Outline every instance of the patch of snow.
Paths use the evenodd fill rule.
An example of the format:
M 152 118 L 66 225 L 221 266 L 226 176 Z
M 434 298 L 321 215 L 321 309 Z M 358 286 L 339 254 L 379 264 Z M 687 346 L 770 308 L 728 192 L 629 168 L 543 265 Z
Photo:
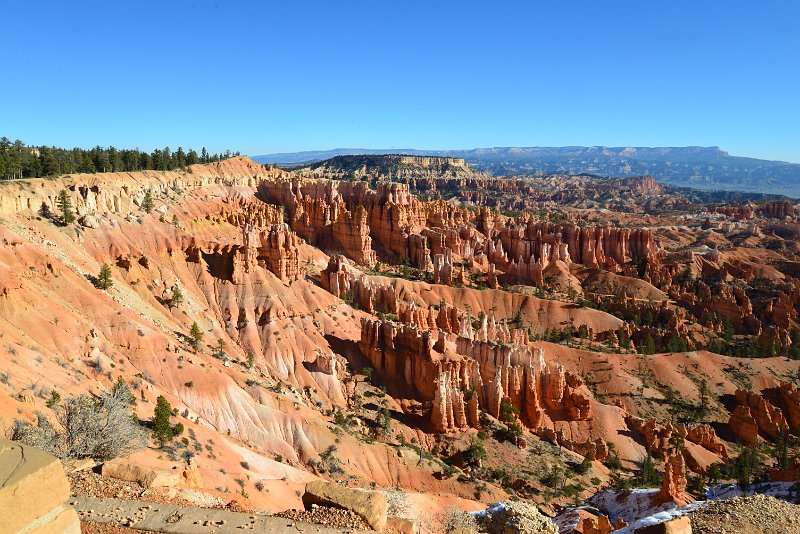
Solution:
M 505 504 L 501 502 L 495 503 L 490 505 L 487 509 L 473 512 L 470 512 L 470 514 L 477 519 L 482 519 L 488 514 L 492 514 L 501 511 L 505 509 Z
M 761 494 L 793 502 L 797 499 L 800 488 L 795 482 L 768 482 L 764 483 L 751 484 L 746 492 L 742 491 L 736 484 L 713 486 L 706 491 L 706 499 L 713 500 L 728 499 L 739 496 L 747 496 L 757 494 Z
M 680 508 L 673 507 L 670 509 L 661 511 L 642 518 L 629 524 L 629 525 L 619 530 L 615 531 L 615 534 L 633 534 L 636 529 L 663 523 L 683 515 L 699 508 L 705 505 L 706 501 L 696 501 Z
M 579 525 L 579 523 L 583 515 L 598 517 L 601 514 L 599 510 L 590 506 L 579 506 L 565 509 L 555 517 L 554 516 L 553 521 L 556 525 L 561 533 L 572 533 Z M 581 512 L 586 512 L 586 514 L 581 514 Z
M 654 513 L 676 508 L 673 503 L 666 503 L 656 507 L 652 506 L 653 498 L 659 493 L 658 489 L 635 489 L 625 495 L 611 490 L 604 490 L 594 495 L 589 502 L 607 514 L 612 523 L 619 517 L 628 522 L 635 521 Z

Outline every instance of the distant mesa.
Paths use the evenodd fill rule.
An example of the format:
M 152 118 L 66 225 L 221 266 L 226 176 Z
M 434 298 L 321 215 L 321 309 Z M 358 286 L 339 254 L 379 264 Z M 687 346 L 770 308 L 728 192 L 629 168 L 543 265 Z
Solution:
M 286 165 L 309 165 L 338 156 L 351 155 L 403 154 L 411 156 L 441 156 L 462 159 L 476 170 L 499 176 L 527 174 L 588 174 L 626 178 L 645 175 L 653 176 L 659 183 L 705 190 L 717 190 L 771 193 L 800 197 L 800 164 L 733 156 L 718 147 L 636 147 L 570 146 L 566 147 L 503 147 L 460 150 L 374 149 L 340 149 L 254 156 L 254 160 L 261 163 L 278 163 Z
M 336 156 L 327 160 L 310 164 L 299 169 L 308 171 L 313 174 L 321 176 L 339 176 L 343 178 L 353 178 L 365 176 L 376 177 L 380 176 L 388 179 L 397 180 L 422 177 L 470 177 L 483 175 L 472 169 L 463 158 L 432 156 L 421 156 L 402 154 L 390 154 L 388 155 L 346 155 Z

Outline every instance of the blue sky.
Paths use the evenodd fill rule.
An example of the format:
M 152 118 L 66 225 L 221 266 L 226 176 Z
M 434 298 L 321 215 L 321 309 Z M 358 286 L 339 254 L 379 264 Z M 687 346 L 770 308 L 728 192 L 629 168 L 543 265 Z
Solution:
M 32 1 L 2 3 L 2 77 L 0 81 L 0 134 L 30 143 L 89 147 L 97 144 L 150 149 L 160 146 L 239 150 L 251 154 L 343 147 L 455 149 L 491 146 L 629 145 L 640 146 L 718 145 L 734 154 L 800 162 L 800 1 L 659 1 L 395 2 L 383 1 L 179 2 L 70 2 Z

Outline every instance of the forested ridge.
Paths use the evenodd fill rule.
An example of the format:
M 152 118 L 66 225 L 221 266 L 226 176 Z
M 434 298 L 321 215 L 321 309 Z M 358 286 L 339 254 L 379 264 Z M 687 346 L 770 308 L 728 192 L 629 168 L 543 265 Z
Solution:
M 173 151 L 168 147 L 147 152 L 137 149 L 118 149 L 114 147 L 96 147 L 89 149 L 74 148 L 68 149 L 51 146 L 37 146 L 27 145 L 20 140 L 12 141 L 3 136 L 0 140 L 0 180 L 54 176 L 73 173 L 119 172 L 149 170 L 160 170 L 165 171 L 185 168 L 192 164 L 216 162 L 238 154 L 227 151 L 222 154 L 209 154 L 204 146 L 199 153 L 192 149 L 185 151 L 181 146 Z

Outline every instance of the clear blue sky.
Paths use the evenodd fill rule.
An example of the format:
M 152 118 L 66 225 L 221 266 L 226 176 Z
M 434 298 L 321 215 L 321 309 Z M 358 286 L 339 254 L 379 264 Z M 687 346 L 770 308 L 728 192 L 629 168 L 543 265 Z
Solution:
M 501 146 L 620 145 L 647 146 L 718 145 L 734 154 L 800 162 L 800 1 L 631 1 L 419 2 L 397 1 L 161 2 L 6 1 L 2 2 L 2 74 L 0 81 L 0 134 L 30 143 L 89 147 L 97 144 L 148 149 L 160 146 L 240 150 L 247 154 L 347 147 L 444 149 Z

